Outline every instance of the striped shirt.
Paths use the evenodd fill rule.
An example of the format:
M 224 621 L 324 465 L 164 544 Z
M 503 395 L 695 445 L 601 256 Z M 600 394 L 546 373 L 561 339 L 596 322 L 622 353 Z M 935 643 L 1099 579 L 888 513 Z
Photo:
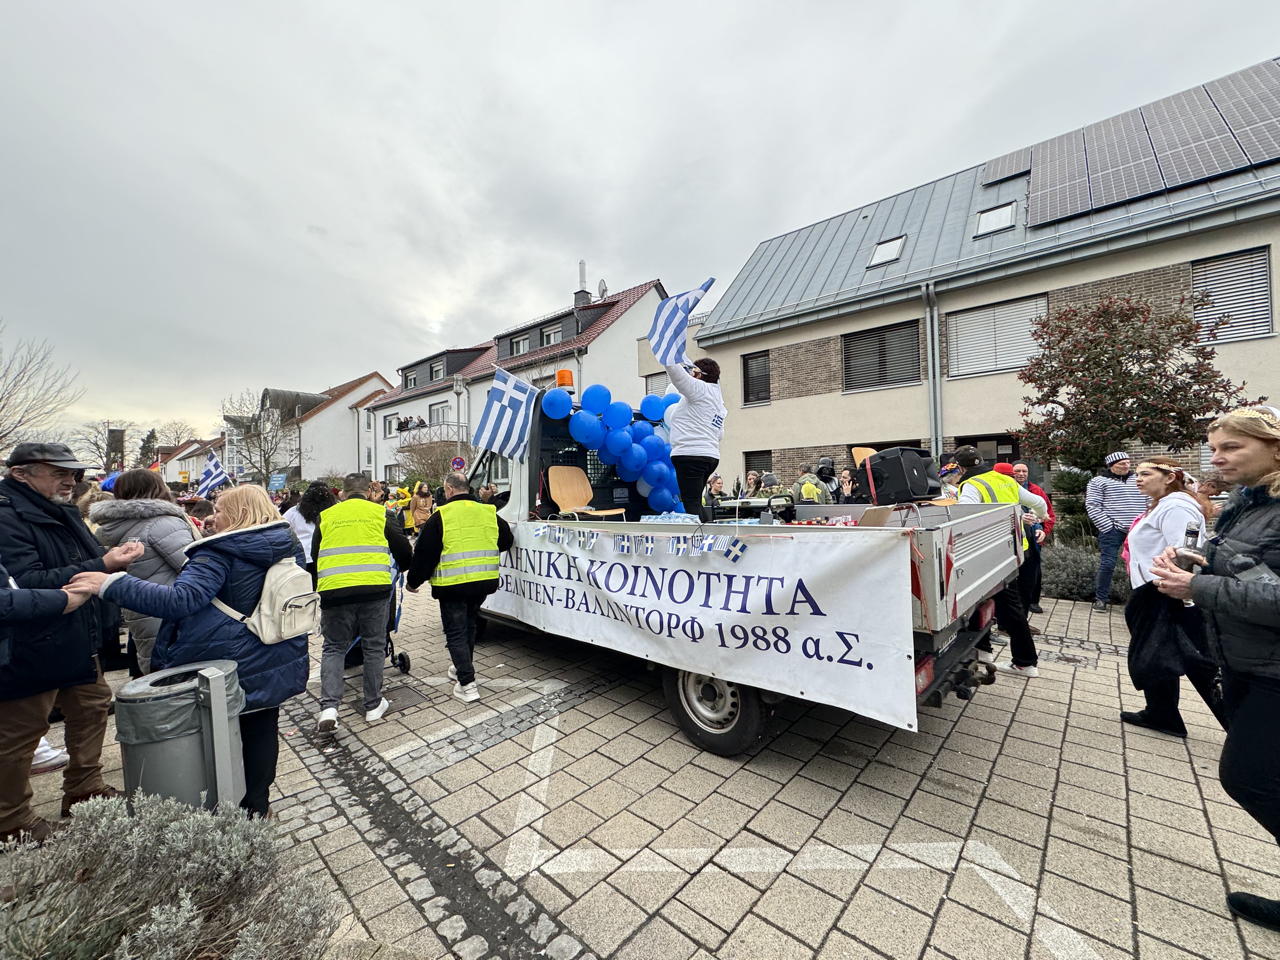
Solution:
M 1100 533 L 1117 529 L 1127 532 L 1137 518 L 1147 510 L 1150 503 L 1149 498 L 1137 488 L 1135 474 L 1131 473 L 1123 478 L 1108 472 L 1091 479 L 1087 485 L 1085 495 L 1085 506 L 1087 514 Z

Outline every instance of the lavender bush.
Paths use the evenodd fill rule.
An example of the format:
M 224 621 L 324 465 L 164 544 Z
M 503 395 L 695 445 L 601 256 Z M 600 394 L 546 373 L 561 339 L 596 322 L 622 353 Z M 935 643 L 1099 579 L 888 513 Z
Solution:
M 123 799 L 95 800 L 78 805 L 71 824 L 43 847 L 9 848 L 0 859 L 0 956 L 22 960 L 310 960 L 319 955 L 337 924 L 334 899 L 311 877 L 298 874 L 269 823 L 246 819 L 240 810 L 212 813 L 166 799 L 141 797 L 134 801 L 132 816 Z

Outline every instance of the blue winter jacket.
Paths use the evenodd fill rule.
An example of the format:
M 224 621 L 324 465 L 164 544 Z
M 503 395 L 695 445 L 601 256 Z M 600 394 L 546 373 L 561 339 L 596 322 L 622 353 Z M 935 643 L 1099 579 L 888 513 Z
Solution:
M 171 587 L 148 582 L 126 575 L 113 575 L 104 586 L 103 595 L 129 609 L 164 619 L 152 658 L 152 669 L 157 670 L 203 660 L 226 659 L 236 660 L 248 710 L 277 706 L 305 689 L 309 671 L 306 635 L 271 645 L 265 644 L 245 626 L 211 605 L 214 596 L 243 614 L 253 611 L 260 597 L 267 569 L 278 560 L 291 556 L 304 567 L 304 553 L 285 520 L 274 523 L 232 531 L 193 542 L 186 549 L 188 560 Z

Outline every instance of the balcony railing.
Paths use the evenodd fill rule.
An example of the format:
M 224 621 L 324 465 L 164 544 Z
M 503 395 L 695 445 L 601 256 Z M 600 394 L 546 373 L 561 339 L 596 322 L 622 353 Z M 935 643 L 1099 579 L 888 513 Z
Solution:
M 419 425 L 415 423 L 403 430 L 399 430 L 386 439 L 397 446 L 407 446 L 446 441 L 450 442 L 469 441 L 470 437 L 469 427 L 466 423 L 460 424 L 453 422 Z

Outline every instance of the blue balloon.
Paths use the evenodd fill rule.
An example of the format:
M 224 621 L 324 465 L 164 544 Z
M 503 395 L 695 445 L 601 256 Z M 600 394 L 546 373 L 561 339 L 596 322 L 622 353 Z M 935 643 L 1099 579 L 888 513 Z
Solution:
M 630 405 L 622 401 L 616 401 L 608 405 L 602 417 L 605 426 L 615 429 L 620 429 L 629 425 L 633 417 L 633 412 Z
M 610 466 L 620 463 L 618 457 L 610 452 L 606 447 L 601 448 L 598 452 L 598 458 L 602 464 Z
M 603 413 L 610 404 L 612 399 L 610 389 L 600 384 L 594 384 L 584 390 L 581 397 L 581 404 L 584 409 L 598 415 Z
M 644 450 L 646 461 L 663 459 L 664 442 L 654 434 L 639 441 L 639 444 Z
M 568 416 L 572 409 L 572 398 L 568 392 L 560 388 L 556 388 L 546 392 L 542 399 L 542 410 L 550 419 L 562 419 Z
M 663 441 L 663 457 L 670 462 L 672 451 L 672 447 L 669 442 Z
M 634 471 L 638 474 L 642 471 L 648 461 L 648 457 L 645 450 L 642 446 L 633 443 L 630 449 L 621 455 L 621 463 L 630 471 Z
M 672 510 L 679 513 L 685 513 L 689 512 L 684 508 L 683 502 L 676 498 L 673 505 Z
M 569 425 L 571 437 L 591 449 L 596 449 L 604 438 L 605 428 L 597 416 L 585 410 L 580 410 L 570 418 Z
M 657 461 L 651 461 L 643 468 L 642 475 L 647 482 L 656 487 L 662 486 L 667 477 L 669 472 L 667 467 L 664 463 Z
M 633 442 L 631 430 L 625 428 L 609 430 L 605 440 L 605 447 L 615 458 L 619 457 L 629 449 Z
M 664 404 L 664 408 L 669 407 L 680 401 L 681 397 L 679 393 L 673 393 L 664 396 L 663 400 Z
M 651 394 L 644 397 L 641 402 L 640 407 L 641 414 L 648 420 L 657 421 L 662 419 L 666 409 L 665 401 L 662 397 L 655 394 Z
M 651 508 L 660 513 L 665 513 L 672 509 L 675 505 L 674 499 L 668 490 L 664 488 L 655 488 L 648 496 L 648 503 Z
M 642 442 L 643 438 L 654 434 L 654 430 L 652 424 L 644 420 L 640 420 L 631 425 L 630 430 L 634 442 Z
M 640 477 L 640 470 L 633 470 L 629 469 L 624 465 L 619 465 L 616 471 L 620 479 L 628 483 L 636 482 Z

